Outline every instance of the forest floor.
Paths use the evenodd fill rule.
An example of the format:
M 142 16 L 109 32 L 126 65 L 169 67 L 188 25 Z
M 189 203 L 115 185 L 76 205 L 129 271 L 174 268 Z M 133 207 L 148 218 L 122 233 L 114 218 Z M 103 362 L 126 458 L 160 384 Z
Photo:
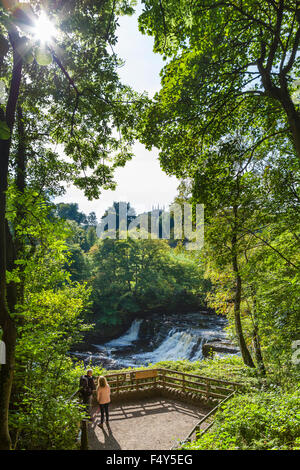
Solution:
M 183 440 L 202 417 L 208 413 L 207 409 L 201 408 L 191 404 L 187 404 L 176 400 L 157 397 L 145 400 L 111 404 L 109 411 L 110 416 L 109 421 L 109 427 L 104 423 L 102 428 L 99 426 L 100 422 L 100 413 L 96 407 L 92 410 L 93 422 L 89 424 L 88 432 L 89 448 L 95 450 L 168 450 L 180 440 Z

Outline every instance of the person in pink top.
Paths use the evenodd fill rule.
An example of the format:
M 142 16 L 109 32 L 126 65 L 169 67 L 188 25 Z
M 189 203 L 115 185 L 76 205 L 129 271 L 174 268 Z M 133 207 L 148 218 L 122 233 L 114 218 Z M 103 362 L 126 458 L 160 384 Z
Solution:
M 101 416 L 101 421 L 100 426 L 103 426 L 104 417 L 104 413 L 105 413 L 107 426 L 108 425 L 109 419 L 109 411 L 108 409 L 110 401 L 110 387 L 105 377 L 101 375 L 98 379 L 97 394 L 97 399 L 100 406 Z

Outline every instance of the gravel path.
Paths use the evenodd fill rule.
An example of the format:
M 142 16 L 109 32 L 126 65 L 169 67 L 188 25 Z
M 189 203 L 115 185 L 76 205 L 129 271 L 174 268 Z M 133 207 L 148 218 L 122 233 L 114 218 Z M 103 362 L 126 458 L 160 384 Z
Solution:
M 89 425 L 88 434 L 89 444 L 90 450 L 115 450 L 119 449 L 124 450 L 168 450 L 179 440 L 184 439 L 194 426 L 208 411 L 187 403 L 185 403 L 171 399 L 159 398 L 153 398 L 148 400 L 127 402 L 123 404 L 115 403 L 110 405 L 110 427 L 104 424 L 102 429 L 99 427 L 100 419 L 100 413 L 94 415 L 94 422 Z M 93 413 L 98 409 L 95 407 Z

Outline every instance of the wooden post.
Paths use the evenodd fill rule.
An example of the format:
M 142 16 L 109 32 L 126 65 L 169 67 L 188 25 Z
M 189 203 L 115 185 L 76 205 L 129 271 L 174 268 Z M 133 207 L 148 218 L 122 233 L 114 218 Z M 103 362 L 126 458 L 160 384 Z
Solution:
M 210 383 L 208 379 L 206 379 L 206 395 L 207 399 L 209 399 L 210 393 Z
M 183 382 L 182 380 L 182 387 L 184 393 L 185 391 L 185 374 L 182 374 L 182 378 Z
M 165 388 L 165 370 L 162 370 L 162 386 L 164 390 Z
M 88 439 L 87 424 L 88 426 L 87 420 L 83 419 L 81 422 L 81 435 L 80 446 L 81 450 L 88 450 Z

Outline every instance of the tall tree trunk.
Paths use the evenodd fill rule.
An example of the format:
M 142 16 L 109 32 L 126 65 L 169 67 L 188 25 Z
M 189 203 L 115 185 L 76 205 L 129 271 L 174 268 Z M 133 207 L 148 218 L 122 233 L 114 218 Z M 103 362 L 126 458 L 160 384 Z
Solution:
M 236 278 L 235 283 L 234 311 L 235 329 L 239 345 L 243 360 L 246 365 L 250 367 L 255 367 L 251 356 L 246 344 L 243 332 L 240 315 L 241 295 L 242 284 L 241 279 L 238 268 L 237 259 L 236 255 L 233 255 L 232 263 Z
M 234 306 L 234 310 L 235 330 L 237 337 L 239 346 L 245 366 L 246 365 L 250 367 L 255 368 L 251 355 L 247 347 L 244 336 L 241 322 L 240 311 L 241 302 L 242 284 L 242 280 L 239 272 L 237 252 L 237 223 L 238 215 L 236 206 L 234 206 L 233 209 L 235 223 L 232 239 L 232 264 L 233 270 L 235 274 L 235 287 Z
M 257 364 L 259 370 L 261 374 L 261 375 L 266 376 L 266 371 L 262 354 L 259 336 L 259 330 L 257 320 L 256 298 L 256 291 L 254 286 L 252 284 L 251 289 L 253 301 L 253 332 L 252 334 L 254 351 Z
M 5 217 L 6 207 L 6 198 L 7 180 L 8 164 L 10 141 L 0 141 L 0 325 L 3 332 L 2 338 L 6 347 L 6 359 L 5 364 L 1 366 L 0 377 L 0 449 L 10 449 L 11 443 L 8 427 L 8 411 L 13 378 L 15 351 L 16 335 L 16 329 L 14 321 L 10 315 L 7 297 L 6 275 L 7 261 L 7 226 Z
M 255 355 L 256 360 L 258 367 L 259 370 L 263 376 L 266 376 L 266 371 L 264 363 L 262 354 L 261 349 L 258 331 L 258 327 L 255 323 L 253 331 L 253 344 Z
M 25 248 L 24 237 L 19 234 L 18 227 L 25 218 L 24 201 L 21 197 L 17 197 L 15 211 L 16 209 L 16 215 L 14 223 L 14 228 L 13 239 L 11 238 L 12 249 L 11 250 L 11 269 L 18 268 L 18 272 L 19 282 L 13 286 L 14 289 L 12 293 L 12 309 L 16 303 L 23 306 L 24 300 L 25 270 L 24 264 L 20 264 L 16 266 L 15 261 L 24 258 Z M 21 105 L 17 105 L 17 135 L 18 143 L 15 163 L 16 175 L 15 182 L 18 195 L 23 196 L 25 192 L 26 182 L 26 144 L 24 124 L 24 118 Z M 18 383 L 15 377 L 12 389 L 11 396 L 13 402 L 18 402 L 21 394 L 23 394 L 25 383 L 20 379 Z M 18 365 L 19 377 L 24 376 L 26 369 L 26 363 L 21 357 L 18 361 Z M 17 318 L 18 327 L 24 325 L 24 319 L 22 316 Z M 21 333 L 18 333 L 19 338 Z
M 2 338 L 6 347 L 6 363 L 1 366 L 0 379 L 0 450 L 9 450 L 11 447 L 11 440 L 8 427 L 8 413 L 13 377 L 15 360 L 16 326 L 9 309 L 13 303 L 13 298 L 10 294 L 9 303 L 8 302 L 6 278 L 7 261 L 8 255 L 7 248 L 7 244 L 10 234 L 8 233 L 5 215 L 6 215 L 6 194 L 8 182 L 8 170 L 11 142 L 11 138 L 7 140 L 0 140 L 0 326 L 3 332 Z M 19 95 L 22 71 L 22 59 L 17 51 L 17 45 L 20 40 L 17 30 L 12 27 L 9 33 L 10 42 L 13 48 L 13 68 L 9 94 L 7 103 L 5 116 L 1 116 L 1 120 L 5 120 L 12 134 L 15 118 L 16 106 Z

